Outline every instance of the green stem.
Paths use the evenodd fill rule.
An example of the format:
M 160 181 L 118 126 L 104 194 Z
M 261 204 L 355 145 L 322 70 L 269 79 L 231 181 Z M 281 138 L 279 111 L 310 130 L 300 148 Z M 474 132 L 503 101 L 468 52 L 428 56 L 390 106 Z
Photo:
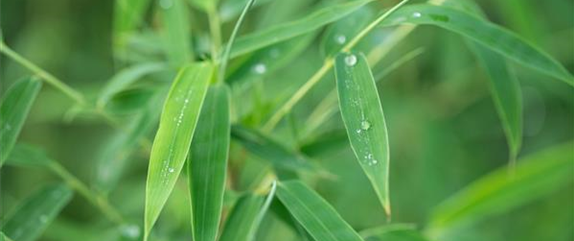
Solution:
M 8 47 L 4 42 L 0 42 L 0 52 L 5 54 L 12 59 L 31 71 L 36 75 L 45 80 L 49 84 L 61 91 L 69 97 L 77 102 L 82 105 L 86 104 L 84 96 L 79 92 L 73 89 L 57 78 L 42 69 L 22 56 L 17 53 Z
M 208 15 L 210 32 L 212 40 L 212 57 L 215 58 L 219 52 L 222 44 L 221 27 L 221 25 L 218 13 L 216 9 L 214 8 L 215 9 L 210 9 L 207 13 Z
M 296 93 L 284 104 L 279 108 L 267 122 L 263 127 L 263 131 L 268 132 L 272 131 L 273 129 L 278 123 L 293 107 L 296 104 L 306 95 L 308 91 L 318 83 L 322 78 L 333 66 L 333 58 L 327 58 L 320 69 L 302 86 L 298 89 Z M 372 22 L 368 26 L 361 30 L 361 32 L 342 48 L 342 52 L 348 52 L 361 40 L 379 24 L 391 14 L 407 2 L 410 0 L 404 0 L 396 5 L 388 11 Z
M 50 168 L 59 176 L 69 185 L 92 204 L 100 209 L 101 212 L 111 221 L 119 225 L 121 225 L 125 223 L 124 219 L 120 213 L 110 204 L 104 196 L 97 194 L 93 192 L 82 182 L 69 172 L 57 162 L 51 162 Z

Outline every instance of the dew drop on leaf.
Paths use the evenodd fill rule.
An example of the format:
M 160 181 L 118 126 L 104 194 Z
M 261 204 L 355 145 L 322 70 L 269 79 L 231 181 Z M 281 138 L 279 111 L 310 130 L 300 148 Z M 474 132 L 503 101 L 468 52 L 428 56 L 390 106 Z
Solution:
M 371 126 L 371 123 L 369 121 L 365 120 L 361 121 L 361 129 L 367 131 L 365 130 L 369 130 Z
M 419 12 L 414 12 L 412 15 L 412 17 L 417 18 L 419 18 L 423 15 Z
M 344 44 L 346 41 L 346 36 L 344 35 L 338 35 L 335 37 L 335 41 L 339 44 Z
M 253 68 L 253 71 L 258 74 L 264 74 L 267 70 L 265 65 L 261 63 L 256 64 Z
M 345 62 L 347 66 L 352 66 L 356 65 L 358 60 L 357 61 L 357 57 L 353 54 L 351 54 L 345 57 Z

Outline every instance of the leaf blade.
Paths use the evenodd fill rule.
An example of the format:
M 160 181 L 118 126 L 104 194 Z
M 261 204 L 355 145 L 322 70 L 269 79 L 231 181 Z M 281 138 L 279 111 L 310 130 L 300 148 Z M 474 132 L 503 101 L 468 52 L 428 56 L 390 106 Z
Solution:
M 350 141 L 351 146 L 363 170 L 370 181 L 387 215 L 391 214 L 389 195 L 389 149 L 387 129 L 382 107 L 375 82 L 365 56 L 361 54 L 349 53 L 351 54 L 341 53 L 335 58 L 335 69 L 337 85 L 337 90 L 341 115 Z
M 150 160 L 146 185 L 146 196 L 144 230 L 145 237 L 147 238 L 153 225 L 157 219 L 170 193 L 185 162 L 185 161 L 207 89 L 213 70 L 212 64 L 207 63 L 199 63 L 183 67 L 174 82 L 166 99 L 160 119 L 159 128 L 155 137 L 150 156 Z
M 483 20 L 464 12 L 446 7 L 427 4 L 416 4 L 403 7 L 392 14 L 381 24 L 387 26 L 405 23 L 431 25 L 437 26 L 462 35 L 473 41 L 509 58 L 518 63 L 565 82 L 571 86 L 574 86 L 574 77 L 557 61 L 544 52 L 533 46 L 515 34 L 495 24 Z
M 346 223 L 333 207 L 315 192 L 300 181 L 288 181 L 279 183 L 277 193 L 278 198 L 287 208 L 290 212 L 316 240 L 322 240 L 335 241 L 339 240 L 343 241 L 363 240 L 351 227 L 348 223 Z
M 188 183 L 190 191 L 191 201 L 192 227 L 193 240 L 215 241 L 220 224 L 221 215 L 225 185 L 230 136 L 229 97 L 229 91 L 227 87 L 222 85 L 210 87 L 206 96 L 190 149 L 188 164 Z
M 0 152 L 0 168 L 6 160 L 15 144 L 19 134 L 24 124 L 26 118 L 36 97 L 40 90 L 41 86 L 41 81 L 34 77 L 30 77 L 17 82 L 8 89 L 0 105 L 0 122 L 1 126 L 0 137 L 0 144 L 3 148 L 2 152 Z
M 32 241 L 37 239 L 48 226 L 52 220 L 54 220 L 59 212 L 68 204 L 71 199 L 73 194 L 72 190 L 65 185 L 61 184 L 47 186 L 34 193 L 25 200 L 2 226 L 3 232 L 9 237 L 15 240 L 26 241 Z
M 372 1 L 373 0 L 356 0 L 354 1 L 338 4 L 320 9 L 305 17 L 292 22 L 286 23 L 275 27 L 238 38 L 235 42 L 230 56 L 231 58 L 257 50 L 270 45 L 276 43 L 313 31 L 327 24 L 337 20 L 351 13 L 360 7 Z

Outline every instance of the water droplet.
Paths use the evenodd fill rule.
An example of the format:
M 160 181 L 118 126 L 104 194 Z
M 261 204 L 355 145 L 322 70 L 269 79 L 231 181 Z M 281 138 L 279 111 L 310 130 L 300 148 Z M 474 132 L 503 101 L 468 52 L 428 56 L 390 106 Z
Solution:
M 359 134 L 363 131 L 361 129 L 357 129 L 356 132 L 358 134 Z
M 168 9 L 172 7 L 173 5 L 173 4 L 172 0 L 160 0 L 159 3 L 160 7 L 164 9 Z
M 168 172 L 171 173 L 175 172 L 174 171 L 174 168 L 168 168 Z
M 371 123 L 369 121 L 365 120 L 361 121 L 361 129 L 367 131 L 365 130 L 369 130 L 371 126 Z
M 133 238 L 138 238 L 140 235 L 140 230 L 139 226 L 135 225 L 126 225 L 121 228 L 121 233 L 122 233 L 124 237 Z
M 345 62 L 347 65 L 348 66 L 353 66 L 357 64 L 357 57 L 353 54 L 351 54 L 345 57 Z
M 371 164 L 372 163 L 374 165 L 378 163 L 378 161 L 376 160 L 372 160 Z
M 344 44 L 346 41 L 346 36 L 344 35 L 338 35 L 335 37 L 335 41 L 339 44 Z
M 46 215 L 42 215 L 41 217 L 40 215 L 40 222 L 45 223 L 48 221 L 48 217 Z
M 187 104 L 189 101 L 189 99 L 185 99 L 184 102 L 185 103 Z
M 258 74 L 264 74 L 267 70 L 265 65 L 261 63 L 256 64 L 253 68 L 253 71 Z
M 412 17 L 417 18 L 419 18 L 423 15 L 419 12 L 414 12 L 412 15 Z

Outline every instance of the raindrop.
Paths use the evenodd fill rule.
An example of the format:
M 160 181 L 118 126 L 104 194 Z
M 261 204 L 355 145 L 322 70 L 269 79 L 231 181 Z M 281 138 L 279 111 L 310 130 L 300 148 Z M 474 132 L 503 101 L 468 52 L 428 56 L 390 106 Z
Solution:
M 361 129 L 357 129 L 356 132 L 358 134 L 359 134 L 363 131 Z
M 256 64 L 253 68 L 253 71 L 258 74 L 264 74 L 267 70 L 265 65 L 261 63 Z
M 42 223 L 46 223 L 48 221 L 48 217 L 46 215 L 42 215 L 41 217 L 40 215 L 40 220 Z
M 415 18 L 419 18 L 423 15 L 419 12 L 415 12 L 411 15 Z
M 351 54 L 345 57 L 345 62 L 347 65 L 348 66 L 353 66 L 357 64 L 357 57 L 353 54 Z
M 168 9 L 172 7 L 173 6 L 173 2 L 172 1 L 174 0 L 160 0 L 159 3 L 161 8 L 166 9 Z
M 344 35 L 338 35 L 335 37 L 335 41 L 339 44 L 344 44 L 346 41 L 346 36 Z
M 174 168 L 168 168 L 168 172 L 171 173 L 175 172 L 174 171 Z
M 365 130 L 369 130 L 371 126 L 371 123 L 369 121 L 365 120 L 361 121 L 361 129 L 367 131 Z

